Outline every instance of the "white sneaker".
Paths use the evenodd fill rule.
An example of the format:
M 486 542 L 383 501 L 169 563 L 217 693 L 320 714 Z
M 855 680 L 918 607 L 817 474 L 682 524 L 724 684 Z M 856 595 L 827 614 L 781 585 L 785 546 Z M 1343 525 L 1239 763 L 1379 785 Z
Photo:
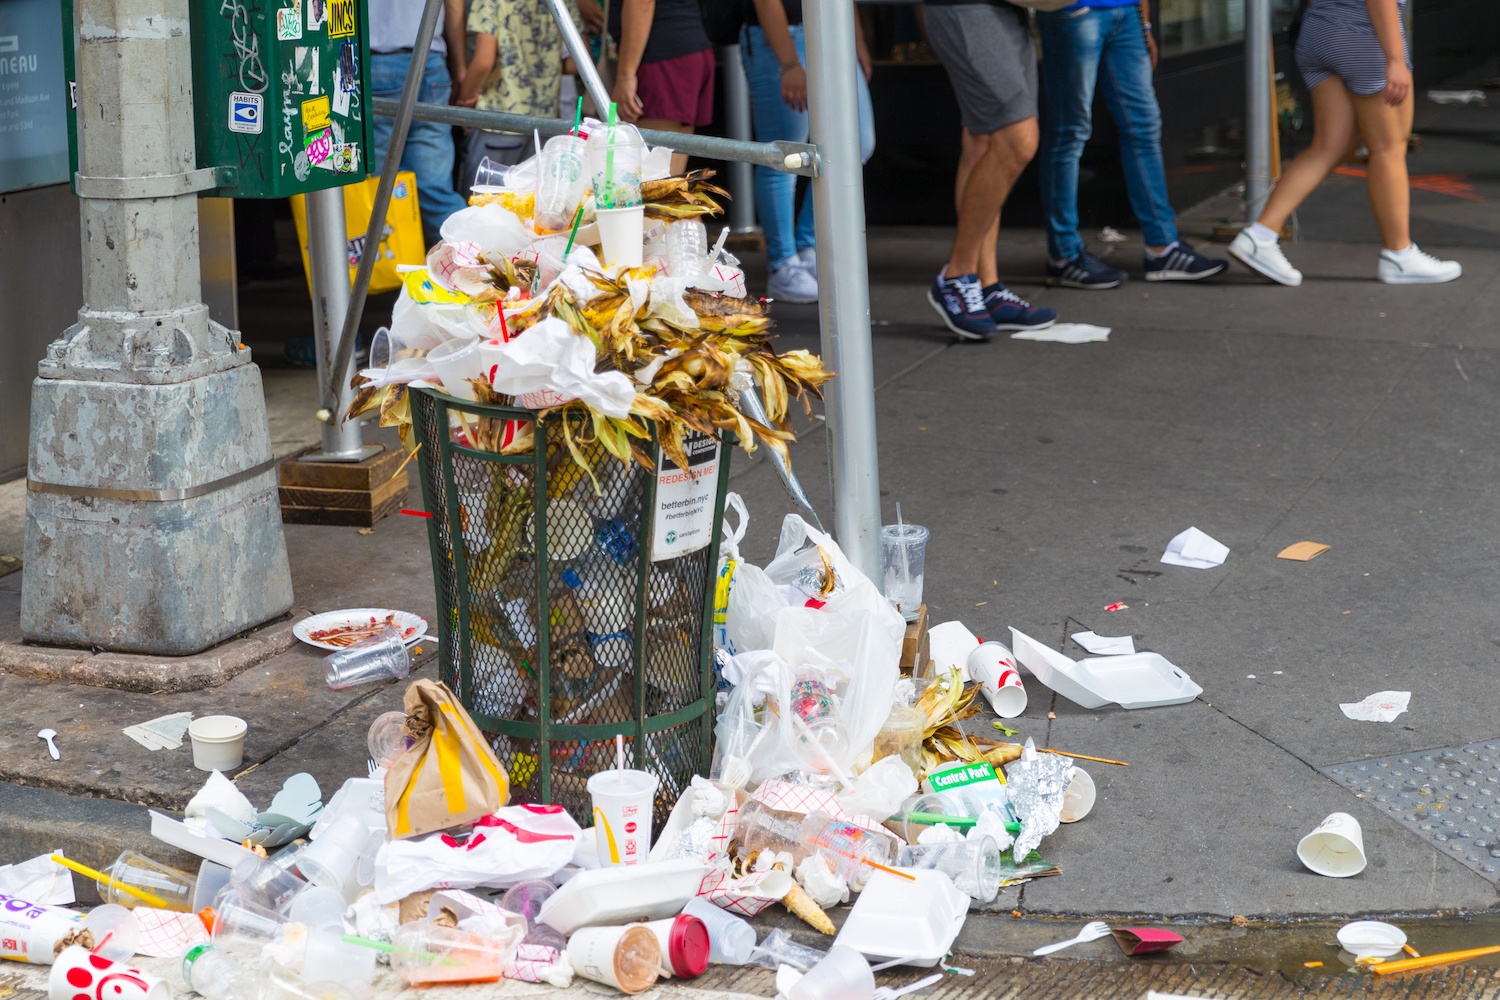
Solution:
M 1281 249 L 1278 240 L 1258 241 L 1247 227 L 1235 237 L 1228 249 L 1228 254 L 1248 268 L 1268 279 L 1287 286 L 1296 287 L 1302 283 L 1302 274 L 1290 264 Z
M 766 294 L 768 298 L 789 303 L 808 304 L 818 302 L 819 292 L 816 277 L 802 266 L 796 257 L 780 268 L 771 272 L 768 277 Z
M 1414 245 L 1407 254 L 1398 256 L 1388 249 L 1383 249 L 1379 257 L 1378 274 L 1380 281 L 1391 284 L 1409 284 L 1444 283 L 1458 278 L 1462 272 L 1461 265 L 1456 261 L 1438 259 L 1422 251 Z
M 817 261 L 816 250 L 813 248 L 807 248 L 798 252 L 795 260 L 815 277 L 817 272 Z

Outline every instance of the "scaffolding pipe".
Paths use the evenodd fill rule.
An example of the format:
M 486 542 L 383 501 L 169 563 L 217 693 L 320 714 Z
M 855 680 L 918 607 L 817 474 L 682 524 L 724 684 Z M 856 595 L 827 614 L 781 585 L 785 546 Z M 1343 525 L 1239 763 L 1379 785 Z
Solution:
M 853 3 L 816 2 L 804 4 L 811 135 L 818 149 L 818 172 L 811 185 L 814 202 L 822 350 L 826 366 L 838 375 L 827 385 L 826 408 L 834 534 L 847 556 L 872 580 L 882 579 L 879 536 L 881 520 L 862 170 L 860 152 Z
M 1270 191 L 1272 180 L 1272 114 L 1273 98 L 1270 0 L 1245 0 L 1246 110 L 1245 129 L 1246 171 L 1244 196 L 1247 222 L 1258 218 Z

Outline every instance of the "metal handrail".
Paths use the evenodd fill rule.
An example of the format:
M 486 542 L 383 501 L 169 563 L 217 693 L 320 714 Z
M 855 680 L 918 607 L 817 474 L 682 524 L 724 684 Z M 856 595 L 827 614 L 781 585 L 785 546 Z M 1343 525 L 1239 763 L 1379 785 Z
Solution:
M 678 152 L 717 160 L 745 162 L 808 177 L 817 177 L 817 148 L 814 144 L 785 141 L 759 142 L 696 134 L 640 129 L 643 139 L 652 146 L 663 146 Z M 512 114 L 446 105 L 416 103 L 412 110 L 412 119 L 509 133 L 530 134 L 534 131 L 545 137 L 566 134 L 572 129 L 572 122 L 564 119 Z M 399 102 L 388 98 L 374 98 L 371 103 L 375 115 L 394 117 L 399 111 Z

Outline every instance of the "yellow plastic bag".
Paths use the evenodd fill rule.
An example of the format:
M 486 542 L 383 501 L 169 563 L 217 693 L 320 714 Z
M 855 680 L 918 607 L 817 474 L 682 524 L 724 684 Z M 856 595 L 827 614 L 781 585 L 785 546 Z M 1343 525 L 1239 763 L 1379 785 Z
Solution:
M 423 265 L 426 255 L 414 172 L 402 171 L 397 174 L 386 217 L 385 233 L 379 245 L 369 290 L 373 293 L 392 291 L 401 288 L 402 278 L 396 269 L 397 265 Z M 379 178 L 373 176 L 364 181 L 344 187 L 347 248 L 351 286 L 358 266 L 359 254 L 370 219 Z M 290 199 L 292 212 L 305 271 L 311 288 L 308 252 L 305 197 L 298 194 Z

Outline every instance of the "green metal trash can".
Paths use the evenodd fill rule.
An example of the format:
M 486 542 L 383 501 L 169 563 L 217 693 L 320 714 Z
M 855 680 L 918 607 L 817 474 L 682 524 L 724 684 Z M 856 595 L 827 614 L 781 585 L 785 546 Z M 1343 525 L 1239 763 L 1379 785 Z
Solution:
M 690 443 L 688 471 L 658 456 L 656 473 L 616 459 L 576 421 L 565 435 L 564 418 L 555 411 L 539 420 L 534 410 L 466 401 L 433 390 L 411 389 L 410 401 L 429 528 L 440 632 L 440 672 L 491 742 L 510 775 L 512 801 L 561 804 L 585 827 L 593 821 L 587 777 L 616 765 L 615 737 L 624 736 L 628 765 L 650 771 L 660 779 L 654 814 L 657 830 L 694 774 L 707 774 L 714 717 L 711 617 L 730 449 L 705 437 Z M 472 446 L 478 441 L 490 446 L 529 435 L 531 445 L 511 455 Z M 592 476 L 574 460 L 567 438 L 592 468 Z

